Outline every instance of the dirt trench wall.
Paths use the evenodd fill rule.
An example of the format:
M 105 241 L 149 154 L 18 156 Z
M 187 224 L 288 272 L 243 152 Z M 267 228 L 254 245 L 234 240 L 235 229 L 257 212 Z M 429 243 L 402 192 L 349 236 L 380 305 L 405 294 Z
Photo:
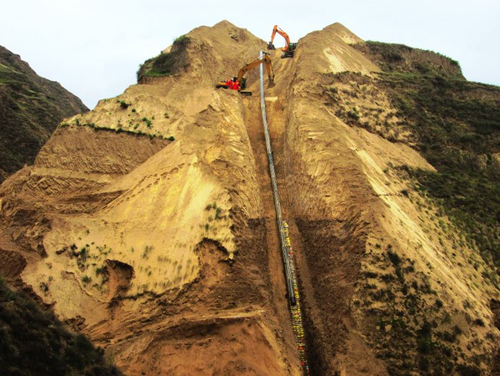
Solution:
M 369 61 L 357 58 L 351 47 L 338 37 L 330 35 L 340 31 L 330 27 L 301 39 L 295 59 L 295 72 L 287 94 L 285 142 L 285 177 L 290 206 L 301 239 L 304 264 L 302 286 L 312 370 L 319 375 L 340 372 L 348 374 L 404 374 L 408 372 L 467 372 L 473 370 L 489 371 L 496 348 L 495 339 L 498 335 L 489 304 L 490 294 L 497 295 L 493 286 L 481 273 L 481 261 L 474 255 L 473 246 L 459 241 L 461 234 L 443 230 L 452 228 L 447 219 L 438 217 L 439 210 L 413 189 L 412 183 L 405 171 L 412 168 L 433 169 L 418 153 L 403 142 L 391 142 L 366 130 L 348 125 L 338 117 L 326 93 L 325 78 L 342 71 L 350 71 L 368 75 L 377 68 Z M 378 112 L 393 111 L 381 92 L 361 92 L 356 82 L 347 82 L 331 88 L 347 94 L 343 97 L 352 109 L 366 102 Z M 334 51 L 336 61 L 326 58 L 330 51 Z M 311 51 L 326 53 L 319 58 Z
M 347 345 L 354 323 L 350 307 L 351 301 L 355 295 L 367 238 L 371 228 L 370 202 L 373 197 L 370 187 L 362 170 L 352 151 L 343 144 L 339 129 L 342 125 L 299 100 L 291 102 L 292 111 L 285 136 L 286 140 L 285 154 L 287 158 L 286 164 L 287 188 L 291 207 L 302 242 L 303 251 L 311 278 L 310 291 L 305 283 L 303 293 L 312 372 L 316 374 L 323 374 L 342 369 L 341 354 L 347 353 Z

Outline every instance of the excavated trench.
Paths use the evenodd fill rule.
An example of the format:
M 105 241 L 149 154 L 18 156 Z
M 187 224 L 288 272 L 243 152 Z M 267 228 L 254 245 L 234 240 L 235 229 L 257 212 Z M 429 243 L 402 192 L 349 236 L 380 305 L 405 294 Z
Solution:
M 264 204 L 267 235 L 267 243 L 269 250 L 269 262 L 270 270 L 283 270 L 283 272 L 271 274 L 272 290 L 278 316 L 281 322 L 291 321 L 290 330 L 285 335 L 288 343 L 296 343 L 295 357 L 299 357 L 304 375 L 309 375 L 309 367 L 306 350 L 306 343 L 302 312 L 298 278 L 294 260 L 294 249 L 288 223 L 285 216 L 287 210 L 281 204 L 280 197 L 280 188 L 284 187 L 283 182 L 283 177 L 277 175 L 275 160 L 282 160 L 283 147 L 281 141 L 285 124 L 284 116 L 279 114 L 271 119 L 272 131 L 268 127 L 265 101 L 263 68 L 261 65 L 260 80 L 260 103 L 256 97 L 244 101 L 246 107 L 248 130 L 258 170 L 263 172 L 259 177 L 262 199 Z M 270 103 L 276 103 L 277 97 L 270 97 Z M 278 147 L 275 151 L 272 147 L 275 142 Z M 259 105 L 261 118 L 257 117 Z M 278 92 L 279 88 L 273 92 Z

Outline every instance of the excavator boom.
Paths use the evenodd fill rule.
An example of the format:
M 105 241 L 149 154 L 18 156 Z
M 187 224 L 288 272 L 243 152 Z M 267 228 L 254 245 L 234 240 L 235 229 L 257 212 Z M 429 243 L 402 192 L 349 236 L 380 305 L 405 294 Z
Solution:
M 241 69 L 238 74 L 237 79 L 240 82 L 242 82 L 243 77 L 246 72 L 258 66 L 263 63 L 265 64 L 269 79 L 272 83 L 274 79 L 274 73 L 272 67 L 271 59 L 267 53 L 265 53 L 262 58 L 260 57 L 249 63 L 242 68 Z
M 276 25 L 275 25 L 272 32 L 271 39 L 268 45 L 268 49 L 270 50 L 274 50 L 276 49 L 273 43 L 275 37 L 277 33 L 282 36 L 285 40 L 285 46 L 282 48 L 283 52 L 282 58 L 293 57 L 297 44 L 298 43 L 291 43 L 288 34 Z
M 269 49 L 273 49 L 274 50 L 275 48 L 273 44 L 274 39 L 277 33 L 282 36 L 285 40 L 285 46 L 283 47 L 283 51 L 285 51 L 287 50 L 290 43 L 290 39 L 287 33 L 282 30 L 282 29 L 277 26 L 279 25 L 275 25 L 272 32 L 271 39 L 268 45 Z
M 248 71 L 260 65 L 261 64 L 265 64 L 266 70 L 268 75 L 269 83 L 272 84 L 274 83 L 274 72 L 272 66 L 271 59 L 268 53 L 264 53 L 263 56 L 256 59 L 242 67 L 239 72 L 237 77 L 235 79 L 226 81 L 221 81 L 216 84 L 216 88 L 229 88 L 234 90 L 238 90 L 241 94 L 246 95 L 251 95 L 251 92 L 247 91 L 243 91 L 246 87 L 246 80 L 244 76 Z

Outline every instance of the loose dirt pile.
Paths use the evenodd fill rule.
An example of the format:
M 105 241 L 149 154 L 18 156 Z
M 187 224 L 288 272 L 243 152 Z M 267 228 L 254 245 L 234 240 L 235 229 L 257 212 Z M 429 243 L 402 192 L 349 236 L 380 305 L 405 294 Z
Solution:
M 94 111 L 65 120 L 35 160 L 0 187 L 0 271 L 27 285 L 61 317 L 80 329 L 110 353 L 126 374 L 300 374 L 301 370 L 290 325 L 286 299 L 257 96 L 242 99 L 237 92 L 213 89 L 216 82 L 234 76 L 243 65 L 257 57 L 265 42 L 225 21 L 210 28 L 201 26 L 183 37 L 181 58 L 168 76 L 143 75 L 139 85 L 130 86 L 120 97 L 101 101 Z M 367 130 L 349 126 L 329 103 L 331 90 L 345 90 L 341 105 L 345 114 L 357 106 L 371 106 L 385 114 L 392 113 L 390 102 L 379 90 L 372 96 L 369 86 L 361 96 L 359 82 L 335 82 L 331 77 L 346 70 L 374 78 L 380 69 L 351 44 L 363 42 L 338 23 L 300 39 L 294 59 L 279 60 L 280 51 L 272 54 L 277 84 L 267 91 L 269 120 L 279 186 L 296 254 L 307 323 L 307 337 L 313 374 L 381 374 L 418 371 L 430 357 L 421 348 L 452 352 L 452 363 L 467 366 L 479 358 L 479 366 L 486 369 L 498 336 L 488 299 L 499 294 L 481 275 L 481 260 L 477 270 L 469 266 L 472 252 L 465 243 L 450 252 L 456 233 L 441 235 L 433 206 L 413 192 L 401 166 L 433 169 L 418 153 L 403 142 L 391 142 Z M 257 71 L 248 75 L 249 89 L 258 92 Z M 453 340 L 445 350 L 437 333 L 449 333 Z M 382 131 L 390 131 L 398 122 L 394 118 Z M 411 134 L 398 138 L 411 144 Z M 15 260 L 10 271 L 8 260 Z

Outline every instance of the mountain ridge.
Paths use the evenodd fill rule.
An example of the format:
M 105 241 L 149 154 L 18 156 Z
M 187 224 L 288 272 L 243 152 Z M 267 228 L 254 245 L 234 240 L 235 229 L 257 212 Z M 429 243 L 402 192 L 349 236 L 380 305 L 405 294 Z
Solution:
M 75 322 L 92 340 L 113 354 L 122 372 L 165 374 L 247 373 L 300 375 L 302 371 L 288 311 L 272 197 L 257 97 L 242 97 L 234 90 L 213 89 L 217 80 L 232 77 L 242 65 L 254 59 L 266 43 L 225 20 L 212 27 L 200 27 L 180 37 L 160 55 L 145 62 L 137 83 L 115 98 L 100 101 L 93 111 L 65 119 L 38 155 L 33 166 L 25 167 L 0 186 L 0 261 L 15 254 L 24 261 L 10 276 L 27 285 L 64 320 Z M 279 59 L 280 51 L 270 52 L 276 76 L 274 86 L 266 87 L 266 106 L 284 218 L 288 221 L 300 283 L 308 355 L 312 374 L 394 374 L 442 372 L 464 374 L 490 373 L 498 364 L 497 303 L 500 299 L 493 252 L 455 218 L 456 214 L 434 196 L 439 192 L 422 177 L 444 174 L 442 166 L 451 150 L 489 171 L 495 171 L 497 90 L 482 90 L 464 80 L 458 65 L 445 57 L 403 46 L 366 43 L 338 23 L 299 39 L 294 59 Z M 484 158 L 469 147 L 483 138 L 489 142 Z M 248 73 L 248 90 L 258 92 L 258 73 Z M 465 109 L 458 120 L 451 109 Z M 0 272 L 9 271 L 7 263 L 0 262 Z M 439 102 L 445 92 L 450 102 Z M 494 229 L 494 219 L 483 226 Z
M 39 77 L 26 62 L 22 61 L 19 55 L 16 55 L 0 45 L 0 117 L 1 121 L 0 166 L 0 181 L 20 168 L 25 164 L 32 164 L 37 153 L 63 118 L 82 112 L 88 111 L 87 107 L 75 96 L 63 88 L 59 83 Z

